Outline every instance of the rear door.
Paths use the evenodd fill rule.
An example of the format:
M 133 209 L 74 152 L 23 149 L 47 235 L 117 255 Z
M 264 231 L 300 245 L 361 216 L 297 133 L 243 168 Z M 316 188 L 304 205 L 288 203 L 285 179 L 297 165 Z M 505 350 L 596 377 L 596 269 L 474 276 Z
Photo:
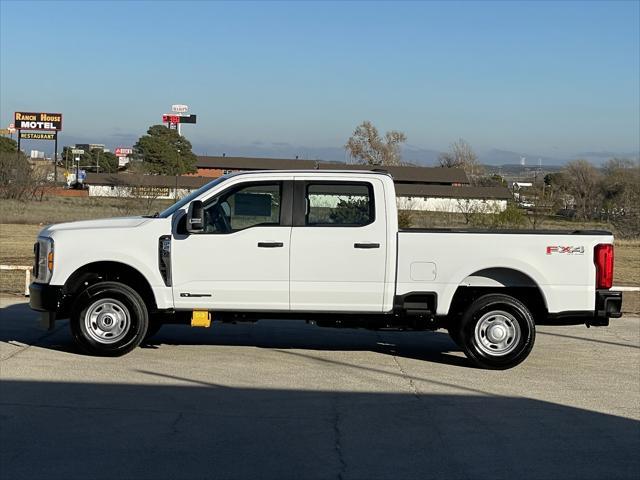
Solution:
M 290 297 L 291 309 L 295 311 L 349 311 L 382 312 L 385 283 L 387 244 L 385 209 L 382 182 L 376 179 L 357 181 L 338 181 L 306 180 L 296 178 L 294 189 L 294 211 L 291 241 L 290 270 Z

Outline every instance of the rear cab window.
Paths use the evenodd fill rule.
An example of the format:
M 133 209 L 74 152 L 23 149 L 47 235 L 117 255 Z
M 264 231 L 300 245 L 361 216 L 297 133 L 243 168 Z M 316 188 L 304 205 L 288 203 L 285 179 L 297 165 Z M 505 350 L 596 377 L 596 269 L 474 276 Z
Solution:
M 371 184 L 366 182 L 310 182 L 306 184 L 305 195 L 305 204 L 306 208 L 305 219 L 305 226 L 311 226 L 358 227 L 368 225 L 375 221 L 375 212 L 373 188 Z

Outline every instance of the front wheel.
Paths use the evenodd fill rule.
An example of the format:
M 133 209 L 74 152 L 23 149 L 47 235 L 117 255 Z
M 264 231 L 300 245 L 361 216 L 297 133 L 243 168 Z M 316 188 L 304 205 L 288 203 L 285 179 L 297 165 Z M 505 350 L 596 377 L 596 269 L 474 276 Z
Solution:
M 500 294 L 488 294 L 479 298 L 472 303 L 462 316 L 459 326 L 459 333 L 462 347 L 467 357 L 476 365 L 482 368 L 493 369 L 507 369 L 517 365 L 527 358 L 533 347 L 535 339 L 535 323 L 532 315 L 528 308 L 519 300 L 508 295 Z
M 74 305 L 70 319 L 71 331 L 76 342 L 82 350 L 89 354 L 101 356 L 121 356 L 136 348 L 142 341 L 147 333 L 148 323 L 148 313 L 144 301 L 136 291 L 126 285 L 116 282 L 101 282 L 90 286 L 80 294 Z

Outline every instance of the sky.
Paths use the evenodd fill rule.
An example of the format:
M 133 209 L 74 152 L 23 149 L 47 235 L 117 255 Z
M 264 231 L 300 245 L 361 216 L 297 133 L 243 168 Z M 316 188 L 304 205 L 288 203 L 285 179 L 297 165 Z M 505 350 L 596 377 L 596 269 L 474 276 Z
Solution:
M 640 149 L 640 2 L 328 2 L 106 2 L 0 1 L 0 124 L 4 129 L 16 111 L 61 112 L 64 117 L 63 144 L 78 142 L 104 143 L 112 147 L 130 145 L 176 103 L 189 105 L 199 122 L 183 128 L 197 153 L 232 155 L 245 152 L 340 156 L 346 140 L 359 122 L 370 119 L 382 132 L 393 129 L 407 133 L 407 149 L 441 151 L 461 136 L 480 152 L 497 149 L 566 159 L 582 152 L 637 153 Z M 44 149 L 41 141 L 34 148 Z

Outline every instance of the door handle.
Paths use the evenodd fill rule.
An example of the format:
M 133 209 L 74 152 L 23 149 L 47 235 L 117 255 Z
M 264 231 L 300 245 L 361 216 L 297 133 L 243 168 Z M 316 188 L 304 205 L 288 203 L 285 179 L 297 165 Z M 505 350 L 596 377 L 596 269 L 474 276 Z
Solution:
M 355 243 L 353 248 L 362 249 L 369 249 L 380 248 L 380 244 L 378 243 Z
M 285 245 L 281 242 L 258 242 L 257 246 L 260 248 L 280 248 L 284 246 Z

